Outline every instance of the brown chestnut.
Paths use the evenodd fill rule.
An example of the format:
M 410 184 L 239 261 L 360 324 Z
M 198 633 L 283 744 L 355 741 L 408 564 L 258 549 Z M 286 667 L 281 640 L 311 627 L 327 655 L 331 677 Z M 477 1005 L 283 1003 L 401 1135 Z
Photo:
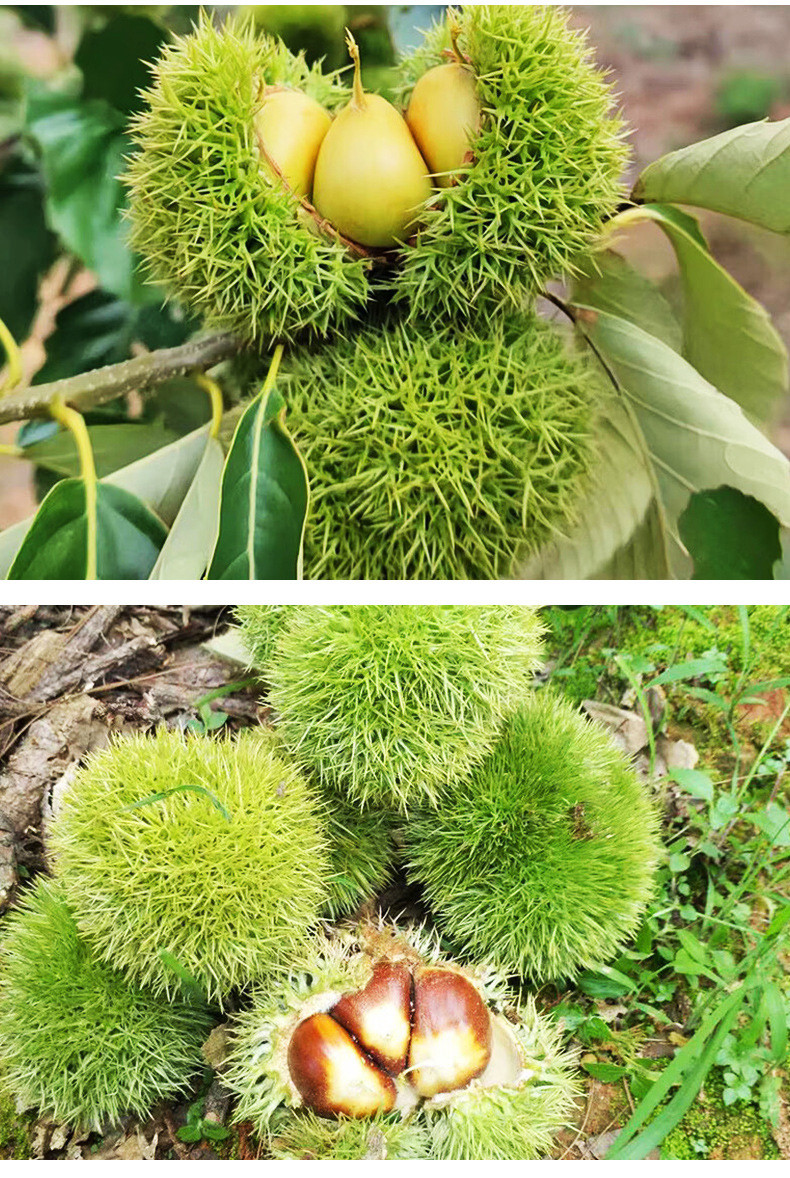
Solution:
M 406 1066 L 411 1035 L 411 973 L 404 964 L 380 962 L 374 968 L 369 982 L 360 992 L 345 994 L 329 1012 L 333 1018 L 352 1034 L 374 1061 L 393 1075 L 399 1074 Z
M 491 1055 L 491 1022 L 489 1012 L 481 996 L 471 982 L 455 971 L 438 968 L 423 968 L 416 973 L 414 983 L 414 1006 L 412 1035 L 409 1053 L 409 1079 L 419 1096 L 427 1097 L 464 1087 L 469 1081 L 483 1072 Z
M 322 1116 L 329 1117 L 341 1114 L 356 1118 L 372 1116 L 393 1109 L 397 1092 L 392 1079 L 367 1060 L 349 1033 L 327 1014 L 319 1013 L 306 1018 L 294 1030 L 288 1049 L 288 1066 L 291 1078 L 306 1105 Z

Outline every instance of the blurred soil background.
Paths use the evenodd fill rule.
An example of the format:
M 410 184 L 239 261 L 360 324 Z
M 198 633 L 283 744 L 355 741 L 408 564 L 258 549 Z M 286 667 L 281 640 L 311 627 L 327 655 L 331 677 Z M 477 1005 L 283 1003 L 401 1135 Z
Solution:
M 630 186 L 644 167 L 663 154 L 736 125 L 766 117 L 776 120 L 790 116 L 790 5 L 572 5 L 573 24 L 588 29 L 598 62 L 612 71 L 628 123 L 632 128 L 633 159 L 628 179 Z M 790 241 L 731 220 L 697 211 L 715 256 L 769 312 L 790 349 Z M 22 29 L 10 9 L 0 6 L 0 35 L 6 44 L 2 55 L 18 54 L 27 72 L 36 76 L 50 76 L 71 52 L 69 19 L 65 16 L 56 42 L 39 32 Z M 672 250 L 657 226 L 643 225 L 629 228 L 616 247 L 670 294 L 677 281 Z M 91 287 L 91 275 L 69 276 L 62 265 L 46 282 L 41 314 L 25 351 L 26 371 L 31 375 L 44 360 L 44 341 L 60 305 Z M 35 507 L 29 464 L 0 457 L 0 529 L 26 517 Z M 772 433 L 776 444 L 790 456 L 790 397 Z M 0 426 L 0 442 L 13 442 L 17 426 Z M 409 18 L 401 6 L 393 6 L 393 22 Z

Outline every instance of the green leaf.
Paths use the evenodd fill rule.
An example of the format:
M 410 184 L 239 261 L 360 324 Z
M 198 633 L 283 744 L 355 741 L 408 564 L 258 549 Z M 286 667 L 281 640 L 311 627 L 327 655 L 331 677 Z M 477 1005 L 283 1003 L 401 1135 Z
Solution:
M 207 428 L 203 427 L 144 458 L 107 476 L 102 485 L 120 488 L 139 498 L 167 527 L 173 523 L 198 468 L 205 449 Z M 0 576 L 6 576 L 16 553 L 36 517 L 31 517 L 0 533 Z
M 678 784 L 693 797 L 709 802 L 713 801 L 713 783 L 709 775 L 699 770 L 678 768 L 670 768 L 666 776 Z
M 734 488 L 726 486 L 715 490 L 695 493 L 678 521 L 678 532 L 694 563 L 693 579 L 754 579 L 771 580 L 781 555 L 778 519 L 762 503 Z
M 636 412 L 654 464 L 673 546 L 673 561 L 678 571 L 689 572 L 689 558 L 678 531 L 678 521 L 694 492 L 730 485 L 762 501 L 784 526 L 790 525 L 790 461 L 749 422 L 738 405 L 710 385 L 692 366 L 670 348 L 635 325 L 605 313 L 593 311 L 580 315 L 580 327 L 606 359 L 619 385 Z
M 183 1125 L 176 1130 L 176 1135 L 179 1140 L 185 1143 L 194 1143 L 202 1140 L 202 1133 L 199 1125 Z
M 650 686 L 657 686 L 667 683 L 681 682 L 692 679 L 725 673 L 727 669 L 726 656 L 715 654 L 701 658 L 689 660 L 671 667 L 651 680 Z
M 20 343 L 27 337 L 36 311 L 39 280 L 54 261 L 56 254 L 56 239 L 46 225 L 43 200 L 43 185 L 39 173 L 17 158 L 12 158 L 0 176 L 0 316 L 13 337 Z
M 788 389 L 788 362 L 786 349 L 764 308 L 743 289 L 712 257 L 695 219 L 680 210 L 647 204 L 639 209 L 635 219 L 649 218 L 663 230 L 674 248 L 680 269 L 684 302 L 682 354 L 709 383 L 738 403 L 750 419 L 761 425 L 771 422 L 782 403 Z M 625 216 L 630 220 L 634 214 L 630 211 Z
M 261 393 L 246 409 L 237 427 L 223 474 L 217 542 L 207 575 L 209 579 L 294 579 L 300 575 L 302 544 L 308 504 L 308 483 L 303 462 L 284 425 L 285 403 L 275 388 L 264 397 Z
M 598 973 L 586 971 L 580 974 L 577 983 L 577 988 L 582 992 L 594 998 L 603 999 L 621 997 L 635 990 L 635 983 L 625 975 L 616 970 L 609 968 Z
M 771 1057 L 775 1062 L 782 1064 L 786 1061 L 788 1046 L 788 1030 L 786 1009 L 784 996 L 778 985 L 774 981 L 766 984 L 764 992 L 771 1043 Z
M 688 930 L 680 928 L 677 931 L 678 939 L 683 947 L 694 959 L 700 963 L 705 964 L 709 962 L 708 952 L 705 946 Z
M 161 422 L 141 424 L 130 422 L 125 424 L 95 425 L 88 428 L 98 477 L 102 478 L 130 463 L 139 459 L 176 440 L 177 435 L 163 428 Z M 81 469 L 75 442 L 71 433 L 61 429 L 54 437 L 25 447 L 25 456 L 38 465 L 66 476 L 78 476 Z
M 128 306 L 107 291 L 93 290 L 68 304 L 57 313 L 54 330 L 45 342 L 46 361 L 34 378 L 34 383 L 41 384 L 59 380 L 128 358 L 131 336 Z
M 88 522 L 85 486 L 81 479 L 67 479 L 57 484 L 44 500 L 27 533 L 8 573 L 8 579 L 84 579 L 86 575 L 88 544 Z M 97 489 L 97 574 L 99 579 L 145 579 L 150 572 L 166 536 L 165 526 L 138 498 L 118 488 L 99 483 Z
M 195 1005 L 199 1007 L 205 1007 L 207 1003 L 206 989 L 198 981 L 179 961 L 169 950 L 159 949 L 159 956 L 165 966 L 174 973 L 180 982 L 182 991 L 185 997 Z
M 83 75 L 83 99 L 103 99 L 126 116 L 141 109 L 143 102 L 139 92 L 151 85 L 151 72 L 149 64 L 159 57 L 162 45 L 167 39 L 167 31 L 148 16 L 119 11 L 112 14 L 107 23 L 100 29 L 91 29 L 83 36 L 75 56 L 75 63 Z
M 790 528 L 783 528 L 780 534 L 781 555 L 779 560 L 774 564 L 773 571 L 773 576 L 775 580 L 790 580 Z
M 218 440 L 208 437 L 201 462 L 149 579 L 201 579 L 205 571 L 213 549 L 217 533 L 220 491 L 224 461 L 224 455 Z
M 103 288 L 131 302 L 161 301 L 151 287 L 144 287 L 137 273 L 137 261 L 126 243 L 126 228 L 121 219 L 126 197 L 120 180 L 131 145 L 124 132 L 125 117 L 103 100 L 83 101 L 68 94 L 49 91 L 38 85 L 31 85 L 28 101 L 27 128 L 37 144 L 47 185 L 47 213 L 50 226 L 62 240 L 97 276 Z
M 777 937 L 784 929 L 790 921 L 790 905 L 784 905 L 773 917 L 769 924 L 765 934 L 766 938 L 770 938 Z
M 634 268 L 623 256 L 611 250 L 606 250 L 585 260 L 583 273 L 577 277 L 573 285 L 571 299 L 573 303 L 590 307 L 618 316 L 643 328 L 679 353 L 682 346 L 682 329 L 670 304 L 656 285 Z
M 710 815 L 710 823 L 713 830 L 720 830 L 733 820 L 739 812 L 739 808 L 737 800 L 730 795 L 726 794 L 722 794 L 717 798 Z
M 764 808 L 749 815 L 750 819 L 754 826 L 767 835 L 771 842 L 772 846 L 785 847 L 790 847 L 790 815 L 786 809 L 774 802 L 769 802 Z
M 519 567 L 517 576 L 529 579 L 662 579 L 668 575 L 661 511 L 655 501 L 643 439 L 625 407 L 613 398 L 606 405 L 601 418 L 597 443 L 598 462 L 591 476 L 591 484 L 585 494 L 579 521 L 566 537 L 557 537 Z
M 641 202 L 670 202 L 706 208 L 738 218 L 784 234 L 790 233 L 790 203 L 786 197 L 790 187 L 790 118 L 775 122 L 760 122 L 744 125 L 668 154 L 647 167 L 638 180 L 633 193 L 634 199 Z

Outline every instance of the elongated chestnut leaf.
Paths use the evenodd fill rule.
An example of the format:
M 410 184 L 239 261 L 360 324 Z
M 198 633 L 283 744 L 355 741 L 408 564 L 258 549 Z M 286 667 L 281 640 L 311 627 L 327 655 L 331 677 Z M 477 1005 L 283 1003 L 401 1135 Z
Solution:
M 56 485 L 42 503 L 8 573 L 8 580 L 31 579 L 85 579 L 88 567 L 88 518 L 85 483 L 80 479 L 66 479 Z M 96 526 L 97 579 L 141 579 L 148 577 L 166 536 L 165 526 L 139 499 L 120 488 L 99 483 L 97 487 Z
M 116 471 L 103 481 L 103 485 L 121 488 L 136 496 L 169 527 L 174 521 L 195 475 L 205 450 L 207 426 L 193 432 L 131 464 Z M 35 517 L 30 517 L 0 532 L 0 577 L 5 577 Z
M 677 351 L 682 348 L 682 328 L 669 302 L 656 284 L 635 269 L 627 259 L 613 250 L 605 250 L 584 260 L 584 267 L 574 280 L 571 298 L 572 303 L 596 308 L 632 322 L 646 330 Z
M 215 438 L 209 437 L 199 466 L 149 579 L 202 579 L 216 539 L 218 507 L 223 469 L 224 457 L 221 445 Z
M 682 283 L 684 307 L 682 353 L 705 379 L 739 404 L 749 418 L 761 426 L 771 421 L 782 404 L 788 388 L 788 361 L 786 349 L 768 314 L 711 255 L 695 218 L 671 206 L 647 205 L 636 211 L 630 210 L 623 220 L 649 218 L 666 234 L 676 254 Z M 653 335 L 659 334 L 647 324 L 641 323 Z
M 669 575 L 661 509 L 655 500 L 654 487 L 650 477 L 646 447 L 638 428 L 618 399 L 612 398 L 601 418 L 597 442 L 599 458 L 584 496 L 577 523 L 566 535 L 553 538 L 518 568 L 517 576 L 530 579 L 663 579 Z
M 306 468 L 284 424 L 285 402 L 277 390 L 273 389 L 267 394 L 262 393 L 249 405 L 238 424 L 226 462 L 223 476 L 217 541 L 207 575 L 209 579 L 294 579 L 301 575 L 302 544 L 309 497 Z
M 673 546 L 670 551 L 675 574 L 688 576 L 692 565 L 678 532 L 678 520 L 693 493 L 729 485 L 763 503 L 783 527 L 790 526 L 790 461 L 751 424 L 739 406 L 707 382 L 690 364 L 662 342 L 635 325 L 611 314 L 582 309 L 578 324 L 604 359 L 635 413 L 650 453 Z
M 790 190 L 790 118 L 779 121 L 746 124 L 668 154 L 648 166 L 640 176 L 633 191 L 634 199 L 641 202 L 676 203 L 711 209 L 786 235 L 790 233 L 790 202 L 787 195 Z

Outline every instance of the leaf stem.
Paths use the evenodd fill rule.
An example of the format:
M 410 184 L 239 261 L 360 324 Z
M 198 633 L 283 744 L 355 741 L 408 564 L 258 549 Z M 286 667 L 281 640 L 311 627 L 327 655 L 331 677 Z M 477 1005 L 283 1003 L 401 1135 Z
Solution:
M 64 403 L 62 398 L 56 397 L 50 405 L 50 412 L 52 417 L 71 432 L 77 447 L 80 464 L 81 476 L 85 489 L 85 505 L 87 521 L 87 547 L 85 580 L 97 580 L 97 476 L 92 448 L 86 424 L 82 414 Z
M 5 379 L 0 387 L 0 396 L 13 389 L 22 381 L 23 371 L 19 346 L 4 322 L 0 318 L 0 340 L 6 353 L 8 369 Z
M 196 369 L 207 369 L 232 356 L 242 347 L 241 342 L 229 333 L 216 333 L 192 340 L 178 347 L 158 350 L 135 358 L 51 383 L 34 386 L 10 393 L 0 399 L 0 423 L 49 416 L 56 397 L 82 411 L 135 391 L 141 394 L 171 378 L 186 375 Z
M 271 390 L 275 382 L 284 350 L 283 345 L 278 345 L 275 349 L 262 391 L 262 399 L 264 399 Z
M 224 407 L 222 393 L 218 383 L 201 372 L 193 372 L 193 379 L 208 395 L 211 403 L 212 417 L 210 432 L 210 437 L 217 438 L 220 430 Z

